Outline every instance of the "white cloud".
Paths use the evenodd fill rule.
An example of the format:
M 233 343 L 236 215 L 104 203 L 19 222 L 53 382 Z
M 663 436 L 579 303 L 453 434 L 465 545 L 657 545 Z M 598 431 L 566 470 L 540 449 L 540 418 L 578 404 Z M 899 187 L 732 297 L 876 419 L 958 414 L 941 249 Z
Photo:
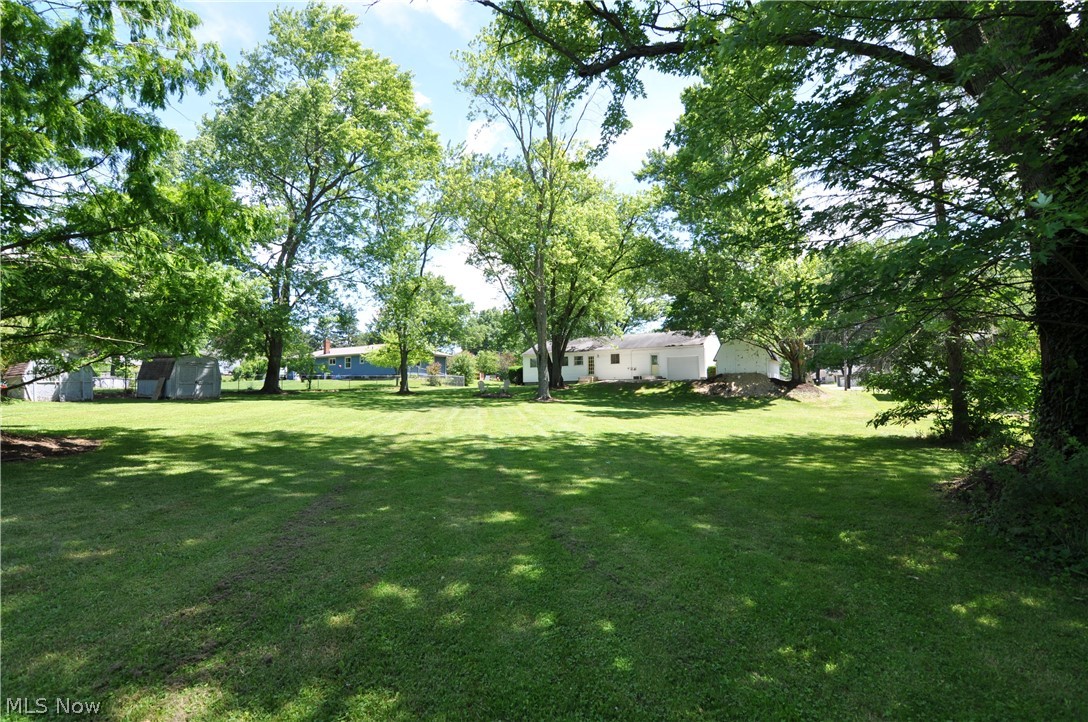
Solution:
M 402 29 L 408 29 L 421 17 L 431 17 L 464 37 L 470 37 L 473 33 L 473 28 L 469 21 L 467 14 L 469 4 L 463 0 L 379 0 L 367 10 L 373 13 L 381 21 Z
M 507 303 L 499 286 L 490 284 L 481 271 L 467 263 L 469 248 L 463 243 L 435 253 L 429 265 L 428 270 L 445 278 L 457 291 L 460 296 L 471 303 L 478 310 L 502 306 Z
M 258 41 L 258 32 L 263 36 L 267 28 L 267 13 L 253 13 L 253 8 L 247 8 L 244 3 L 218 2 L 211 0 L 195 0 L 190 6 L 200 17 L 202 23 L 193 30 L 194 37 L 200 42 L 215 42 L 225 48 L 235 46 L 248 49 L 253 47 Z
M 486 154 L 494 150 L 499 144 L 501 137 L 501 131 L 497 126 L 483 119 L 471 121 L 466 131 L 465 146 L 465 152 Z
M 414 91 L 414 98 L 417 105 L 421 107 L 427 106 L 432 104 L 431 98 L 422 93 L 418 91 Z
M 684 109 L 679 95 L 683 88 L 692 81 L 663 75 L 654 71 L 646 71 L 643 77 L 647 92 L 647 98 L 627 99 L 626 108 L 632 127 L 614 142 L 607 157 L 597 168 L 598 174 L 614 181 L 620 190 L 628 191 L 639 187 L 632 175 L 639 170 L 648 152 L 663 146 L 666 133 L 671 130 Z

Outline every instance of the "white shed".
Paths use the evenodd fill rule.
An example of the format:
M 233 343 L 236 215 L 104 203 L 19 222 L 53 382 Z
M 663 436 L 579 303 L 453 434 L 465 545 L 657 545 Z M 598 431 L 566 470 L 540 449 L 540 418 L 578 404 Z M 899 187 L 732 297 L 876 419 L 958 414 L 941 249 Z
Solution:
M 729 340 L 722 344 L 715 357 L 716 372 L 720 374 L 755 373 L 765 374 L 770 378 L 779 378 L 781 362 L 765 349 L 745 341 L 737 340 Z
M 52 373 L 44 364 L 32 361 L 11 366 L 3 374 L 4 383 L 10 387 L 9 396 L 30 401 L 82 401 L 93 400 L 94 372 L 89 365 L 73 371 Z M 44 373 L 50 374 L 42 378 L 35 378 Z
M 183 356 L 175 358 L 156 358 L 142 364 L 137 379 L 136 397 L 141 398 L 201 399 L 220 398 L 222 378 L 218 362 L 215 358 L 195 356 Z
M 635 380 L 659 378 L 674 380 L 690 380 L 705 378 L 720 344 L 715 334 L 705 335 L 683 332 L 660 332 L 611 337 L 590 337 L 575 339 L 569 342 L 562 369 L 564 381 L 573 381 L 585 377 L 610 380 Z M 523 379 L 525 383 L 537 383 L 536 350 L 532 348 L 523 353 Z

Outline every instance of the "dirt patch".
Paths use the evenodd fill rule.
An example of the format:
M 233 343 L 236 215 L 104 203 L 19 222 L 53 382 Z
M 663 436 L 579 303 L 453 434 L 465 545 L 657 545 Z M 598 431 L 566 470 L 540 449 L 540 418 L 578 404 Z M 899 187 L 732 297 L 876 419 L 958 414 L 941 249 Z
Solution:
M 102 444 L 98 440 L 70 437 L 53 437 L 42 435 L 13 434 L 9 432 L 0 432 L 0 460 L 7 462 L 29 461 L 88 452 L 96 449 Z
M 809 400 L 824 396 L 824 392 L 814 385 L 806 383 L 791 388 L 789 382 L 771 378 L 763 374 L 755 373 L 737 373 L 735 374 L 719 374 L 709 379 L 692 382 L 692 389 L 697 393 L 713 396 L 736 398 L 774 398 L 785 397 L 797 400 Z
M 784 395 L 785 388 L 777 384 L 765 375 L 757 373 L 739 373 L 737 374 L 719 374 L 709 379 L 693 382 L 692 387 L 695 392 L 712 396 L 732 397 L 736 398 L 779 397 Z
M 798 400 L 806 400 L 813 399 L 825 396 L 827 394 L 814 384 L 806 383 L 802 383 L 790 390 L 786 394 L 787 396 Z

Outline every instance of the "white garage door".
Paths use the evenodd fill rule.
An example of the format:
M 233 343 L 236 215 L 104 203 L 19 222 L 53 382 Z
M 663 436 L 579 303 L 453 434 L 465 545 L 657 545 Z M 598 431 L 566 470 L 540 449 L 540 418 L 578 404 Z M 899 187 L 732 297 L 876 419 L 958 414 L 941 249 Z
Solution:
M 668 358 L 666 361 L 666 377 L 671 380 L 685 380 L 698 379 L 701 375 L 699 367 L 699 356 L 692 356 L 690 357 L 680 357 Z

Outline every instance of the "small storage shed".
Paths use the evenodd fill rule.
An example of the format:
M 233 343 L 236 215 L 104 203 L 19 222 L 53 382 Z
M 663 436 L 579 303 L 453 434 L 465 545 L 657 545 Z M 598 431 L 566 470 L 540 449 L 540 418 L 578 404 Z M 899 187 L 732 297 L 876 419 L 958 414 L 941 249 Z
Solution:
M 191 356 L 161 357 L 143 363 L 138 374 L 136 394 L 137 398 L 204 399 L 219 398 L 221 394 L 222 377 L 217 359 L 211 357 Z
M 765 374 L 770 378 L 779 378 L 781 364 L 779 360 L 765 349 L 747 342 L 733 339 L 722 343 L 715 356 L 716 372 L 720 374 L 753 373 Z
M 49 370 L 37 362 L 32 361 L 11 366 L 3 373 L 3 381 L 9 388 L 8 395 L 12 398 L 17 398 L 29 401 L 84 401 L 93 400 L 94 372 L 90 366 L 84 366 L 77 370 L 69 372 L 58 372 L 42 378 L 35 378 Z

